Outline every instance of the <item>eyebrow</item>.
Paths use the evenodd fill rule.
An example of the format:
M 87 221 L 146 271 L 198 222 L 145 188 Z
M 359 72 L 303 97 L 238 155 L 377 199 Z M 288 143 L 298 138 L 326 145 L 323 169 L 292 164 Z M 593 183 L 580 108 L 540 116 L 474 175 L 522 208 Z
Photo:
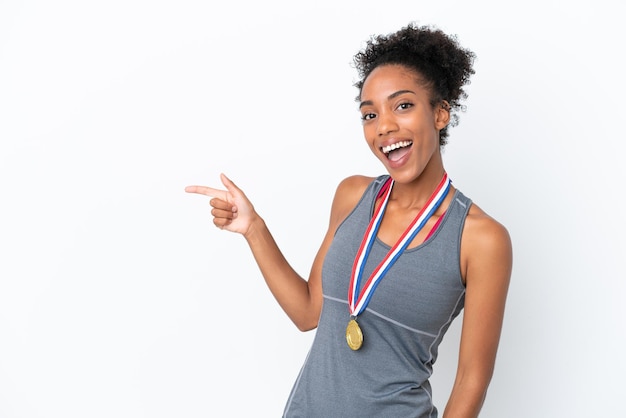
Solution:
M 387 99 L 390 100 L 400 95 L 407 93 L 415 94 L 415 92 L 411 90 L 399 90 L 389 95 Z M 369 105 L 373 105 L 373 102 L 369 100 L 360 103 L 359 108 L 359 109 L 365 106 Z

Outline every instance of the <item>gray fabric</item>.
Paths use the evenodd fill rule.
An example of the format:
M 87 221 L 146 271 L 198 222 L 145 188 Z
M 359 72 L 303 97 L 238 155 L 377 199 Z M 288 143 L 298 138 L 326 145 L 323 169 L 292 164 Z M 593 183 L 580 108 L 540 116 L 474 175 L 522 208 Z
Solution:
M 324 262 L 322 275 L 324 300 L 321 316 L 312 346 L 292 390 L 284 411 L 284 418 L 304 417 L 309 418 L 374 418 L 437 417 L 437 410 L 433 404 L 429 381 L 439 345 L 451 322 L 463 310 L 465 291 L 460 272 L 460 243 L 462 228 L 471 203 L 458 189 L 437 231 L 424 243 L 403 253 L 379 283 L 366 309 L 357 319 L 364 335 L 364 343 L 359 351 L 350 350 L 346 342 L 345 331 L 349 318 L 347 296 L 352 264 L 364 233 L 373 213 L 375 197 L 388 176 L 383 174 L 370 184 L 358 205 L 338 229 Z M 368 276 L 391 248 L 387 245 L 376 239 L 365 267 L 364 278 Z

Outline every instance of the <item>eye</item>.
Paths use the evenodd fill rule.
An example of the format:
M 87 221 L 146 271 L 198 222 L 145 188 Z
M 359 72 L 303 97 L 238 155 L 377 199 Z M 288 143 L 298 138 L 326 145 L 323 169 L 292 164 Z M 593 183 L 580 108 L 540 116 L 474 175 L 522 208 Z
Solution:
M 376 117 L 377 116 L 373 113 L 365 113 L 361 115 L 362 122 L 363 121 L 367 121 L 372 119 Z
M 397 108 L 401 110 L 406 110 L 414 106 L 413 103 L 409 102 L 403 102 L 399 104 Z

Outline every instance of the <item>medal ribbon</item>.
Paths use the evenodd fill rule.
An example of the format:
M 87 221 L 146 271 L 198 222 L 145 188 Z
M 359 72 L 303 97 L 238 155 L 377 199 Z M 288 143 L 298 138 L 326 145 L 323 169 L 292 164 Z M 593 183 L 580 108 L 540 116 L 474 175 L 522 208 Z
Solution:
M 348 300 L 350 315 L 354 317 L 360 315 L 367 305 L 377 285 L 392 265 L 412 241 L 446 197 L 450 187 L 451 181 L 445 172 L 442 179 L 428 201 L 392 248 L 371 274 L 368 280 L 358 294 L 364 267 L 383 217 L 393 185 L 393 180 L 389 178 L 380 193 L 384 195 L 383 200 L 371 220 L 365 233 L 353 265 L 349 289 Z

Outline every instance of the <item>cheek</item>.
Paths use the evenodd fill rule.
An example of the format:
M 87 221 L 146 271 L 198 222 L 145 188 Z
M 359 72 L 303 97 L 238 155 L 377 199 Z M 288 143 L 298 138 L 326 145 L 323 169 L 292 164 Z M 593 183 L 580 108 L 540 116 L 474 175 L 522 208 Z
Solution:
M 370 123 L 363 125 L 363 132 L 365 140 L 371 145 L 371 143 L 375 140 L 377 136 L 376 132 L 376 128 L 374 124 L 373 123 Z
M 367 145 L 370 150 L 375 151 L 376 151 L 375 142 L 376 137 L 375 133 L 372 132 L 372 130 L 366 129 L 363 130 L 364 136 L 364 138 Z

